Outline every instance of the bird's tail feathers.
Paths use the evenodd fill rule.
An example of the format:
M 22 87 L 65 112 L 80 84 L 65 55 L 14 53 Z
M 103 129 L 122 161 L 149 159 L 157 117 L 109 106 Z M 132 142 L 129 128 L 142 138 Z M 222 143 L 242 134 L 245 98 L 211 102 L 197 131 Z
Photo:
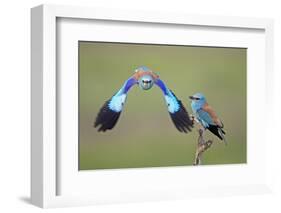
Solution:
M 225 137 L 225 131 L 223 129 L 219 128 L 218 131 L 218 132 L 225 144 L 226 145 L 227 145 L 227 141 Z

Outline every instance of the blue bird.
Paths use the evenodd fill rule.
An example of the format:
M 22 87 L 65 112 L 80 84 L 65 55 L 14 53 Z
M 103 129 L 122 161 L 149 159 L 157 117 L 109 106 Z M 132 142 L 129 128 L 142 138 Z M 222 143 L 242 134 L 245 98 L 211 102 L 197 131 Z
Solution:
M 197 119 L 204 128 L 207 129 L 215 135 L 226 143 L 225 136 L 224 138 L 225 132 L 223 129 L 224 125 L 218 117 L 215 112 L 212 108 L 207 102 L 205 96 L 201 93 L 197 93 L 188 97 L 192 100 L 191 103 L 191 107 L 196 119 Z
M 128 91 L 135 85 L 139 85 L 142 90 L 148 90 L 152 88 L 155 83 L 158 87 L 162 90 L 167 107 L 171 118 L 176 128 L 181 132 L 189 132 L 193 126 L 193 123 L 190 119 L 188 113 L 182 103 L 175 95 L 165 84 L 159 77 L 158 75 L 145 66 L 141 66 L 136 69 L 134 75 L 129 78 L 123 85 L 120 90 L 116 93 L 108 100 L 105 103 L 101 108 L 95 120 L 94 127 L 98 127 L 98 131 L 105 131 L 113 129 L 117 122 L 123 109 L 127 96 Z

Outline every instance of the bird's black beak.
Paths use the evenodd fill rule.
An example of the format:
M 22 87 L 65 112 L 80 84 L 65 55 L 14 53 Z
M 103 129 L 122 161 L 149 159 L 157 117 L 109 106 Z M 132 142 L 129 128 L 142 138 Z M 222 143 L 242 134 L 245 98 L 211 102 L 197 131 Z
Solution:
M 200 98 L 192 96 L 189 96 L 189 99 L 194 100 L 200 100 Z
M 189 96 L 189 99 L 194 100 L 195 98 L 193 96 Z

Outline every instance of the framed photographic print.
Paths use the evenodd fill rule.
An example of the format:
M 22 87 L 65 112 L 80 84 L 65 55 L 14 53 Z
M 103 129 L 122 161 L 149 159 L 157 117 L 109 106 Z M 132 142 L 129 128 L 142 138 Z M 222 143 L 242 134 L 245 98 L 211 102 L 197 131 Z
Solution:
M 31 9 L 32 19 L 32 148 L 32 175 L 31 199 L 34 204 L 43 207 L 49 207 L 137 201 L 174 199 L 203 196 L 263 193 L 269 192 L 271 183 L 269 118 L 265 116 L 261 126 L 261 112 L 273 102 L 270 92 L 273 77 L 272 52 L 273 43 L 272 38 L 273 22 L 269 19 L 205 16 L 199 16 L 183 14 L 164 14 L 139 11 L 104 10 L 91 8 L 45 5 Z

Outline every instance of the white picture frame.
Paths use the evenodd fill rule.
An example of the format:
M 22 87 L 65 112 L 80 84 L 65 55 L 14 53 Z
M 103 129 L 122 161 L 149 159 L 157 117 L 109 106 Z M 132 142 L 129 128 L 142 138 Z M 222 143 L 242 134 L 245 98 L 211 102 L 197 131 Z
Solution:
M 32 115 L 31 122 L 32 126 L 31 143 L 31 199 L 32 203 L 43 208 L 50 207 L 84 205 L 92 204 L 150 200 L 161 200 L 203 196 L 263 193 L 271 191 L 271 181 L 272 177 L 270 159 L 271 148 L 269 144 L 271 140 L 269 132 L 270 118 L 265 118 L 266 131 L 262 133 L 264 140 L 257 144 L 257 150 L 263 157 L 263 165 L 253 170 L 253 176 L 263 174 L 261 178 L 257 177 L 253 184 L 249 183 L 251 170 L 247 167 L 241 169 L 241 165 L 218 169 L 214 168 L 208 168 L 192 170 L 195 177 L 212 170 L 216 172 L 219 179 L 222 169 L 230 173 L 237 172 L 241 175 L 246 173 L 245 182 L 233 179 L 233 184 L 226 183 L 200 187 L 200 184 L 192 182 L 193 188 L 187 186 L 182 188 L 172 184 L 166 186 L 165 179 L 154 188 L 134 189 L 134 183 L 127 182 L 129 190 L 123 190 L 125 182 L 118 182 L 121 187 L 111 186 L 114 191 L 100 189 L 98 195 L 84 194 L 83 190 L 79 193 L 60 194 L 59 185 L 63 184 L 60 175 L 63 164 L 59 164 L 60 153 L 64 152 L 63 145 L 58 153 L 57 137 L 57 111 L 58 103 L 57 89 L 60 83 L 57 78 L 56 70 L 58 69 L 57 60 L 57 50 L 59 45 L 57 41 L 58 32 L 58 22 L 61 18 L 71 20 L 92 20 L 111 21 L 120 23 L 143 23 L 172 28 L 176 26 L 197 26 L 202 28 L 220 29 L 231 32 L 235 30 L 252 30 L 262 32 L 262 36 L 258 41 L 262 47 L 259 57 L 261 65 L 260 70 L 260 78 L 254 80 L 248 79 L 253 88 L 249 88 L 250 92 L 261 82 L 264 86 L 259 87 L 259 93 L 263 95 L 264 100 L 249 119 L 254 126 L 255 120 L 254 116 L 256 111 L 274 102 L 269 91 L 273 86 L 273 21 L 269 19 L 246 18 L 236 17 L 222 17 L 198 15 L 155 13 L 143 11 L 128 11 L 66 6 L 42 5 L 31 9 L 31 51 L 32 61 L 31 65 L 32 79 Z M 184 168 L 145 169 L 141 170 L 125 170 L 114 174 L 121 179 L 138 178 L 135 176 L 142 176 L 147 175 L 153 179 L 161 178 L 162 172 L 169 170 L 174 173 L 168 177 L 176 183 L 179 176 L 185 177 L 187 174 Z M 75 188 L 72 181 L 66 186 L 70 191 L 79 191 L 79 185 Z M 257 99 L 250 93 L 248 103 L 256 103 Z M 102 185 L 103 174 L 97 178 Z M 66 173 L 71 175 L 68 180 L 72 180 L 71 173 Z M 120 191 L 125 196 L 119 196 Z M 252 154 L 251 148 L 248 154 Z M 80 180 L 87 180 L 88 177 Z M 261 77 L 266 75 L 266 78 Z

